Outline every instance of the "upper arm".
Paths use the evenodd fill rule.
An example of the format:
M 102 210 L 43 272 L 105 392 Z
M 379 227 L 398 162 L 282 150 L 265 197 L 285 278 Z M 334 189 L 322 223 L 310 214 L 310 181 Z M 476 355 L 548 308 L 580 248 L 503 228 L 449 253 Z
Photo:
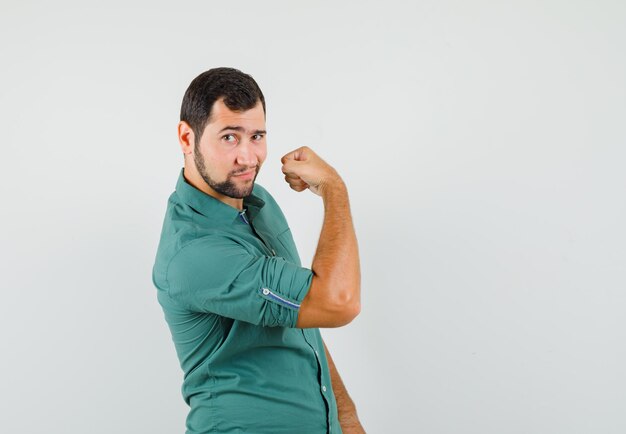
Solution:
M 310 287 L 313 274 L 311 270 L 293 264 L 280 257 L 254 255 L 234 240 L 225 237 L 211 236 L 195 240 L 181 249 L 172 259 L 167 270 L 168 292 L 171 298 L 192 311 L 214 313 L 218 315 L 259 325 L 291 327 L 295 327 L 301 304 Z
M 327 290 L 328 283 L 317 275 L 313 274 L 310 288 L 303 300 L 301 304 L 296 327 L 301 328 L 324 327 L 339 327 L 347 324 L 353 320 L 358 314 L 360 310 L 360 305 L 353 300 L 348 299 L 334 298 L 330 295 L 340 292 Z

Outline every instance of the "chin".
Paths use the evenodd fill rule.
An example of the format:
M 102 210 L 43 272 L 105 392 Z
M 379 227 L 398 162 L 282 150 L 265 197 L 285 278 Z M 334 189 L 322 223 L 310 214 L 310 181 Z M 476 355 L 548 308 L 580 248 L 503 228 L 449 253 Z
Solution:
M 251 187 L 245 188 L 243 188 L 238 191 L 237 197 L 238 199 L 242 199 L 251 195 L 252 193 L 254 184 L 253 184 L 249 186 Z

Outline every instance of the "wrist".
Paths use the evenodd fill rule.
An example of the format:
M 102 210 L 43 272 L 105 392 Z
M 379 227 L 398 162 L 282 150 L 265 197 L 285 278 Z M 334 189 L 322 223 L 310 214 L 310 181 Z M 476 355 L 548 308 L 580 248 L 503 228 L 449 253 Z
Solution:
M 329 175 L 322 179 L 318 187 L 321 196 L 324 198 L 333 193 L 338 191 L 347 190 L 345 184 L 337 172 L 333 170 Z

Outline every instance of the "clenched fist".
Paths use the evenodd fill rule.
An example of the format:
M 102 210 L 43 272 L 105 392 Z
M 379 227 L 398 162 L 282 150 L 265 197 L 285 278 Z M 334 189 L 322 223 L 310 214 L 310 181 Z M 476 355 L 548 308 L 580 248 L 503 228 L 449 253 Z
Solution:
M 325 188 L 330 184 L 337 182 L 342 182 L 340 177 L 333 167 L 328 164 L 309 148 L 305 146 L 297 149 L 280 158 L 283 165 L 281 170 L 285 175 L 285 179 L 292 189 L 299 192 L 308 189 L 317 195 L 322 196 Z

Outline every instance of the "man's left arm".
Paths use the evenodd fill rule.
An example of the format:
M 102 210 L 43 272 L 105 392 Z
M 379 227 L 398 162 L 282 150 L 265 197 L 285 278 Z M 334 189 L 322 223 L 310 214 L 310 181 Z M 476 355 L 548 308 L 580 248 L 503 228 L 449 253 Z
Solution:
M 341 379 L 325 343 L 324 344 L 325 351 L 331 378 L 332 387 L 337 405 L 339 423 L 344 434 L 366 434 L 358 418 L 356 408 L 345 387 Z

